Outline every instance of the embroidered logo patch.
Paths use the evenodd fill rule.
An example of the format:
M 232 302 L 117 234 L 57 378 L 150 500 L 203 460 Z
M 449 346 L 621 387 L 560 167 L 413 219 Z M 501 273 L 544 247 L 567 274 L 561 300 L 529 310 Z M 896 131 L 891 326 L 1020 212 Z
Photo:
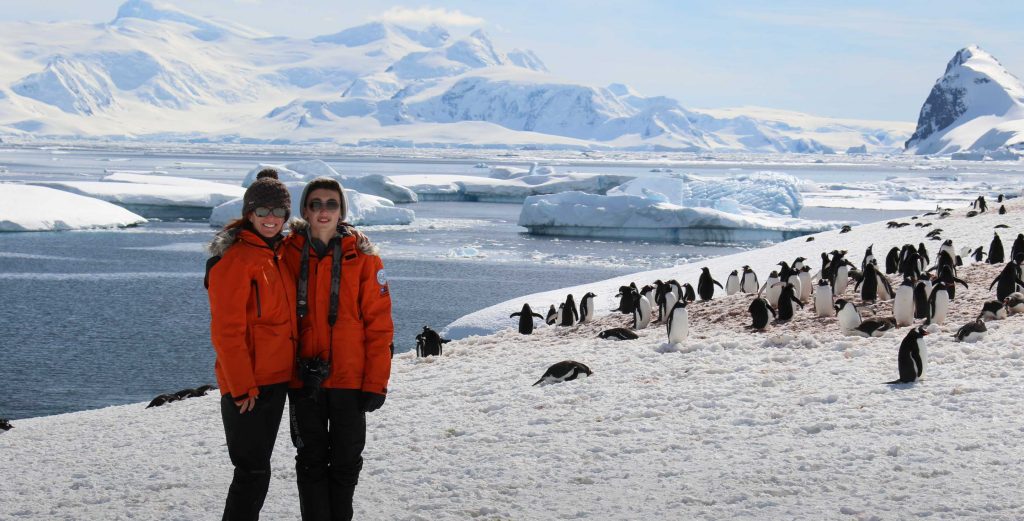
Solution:
M 384 286 L 386 285 L 388 281 L 385 270 L 381 269 L 377 271 L 376 277 L 379 284 L 379 285 Z

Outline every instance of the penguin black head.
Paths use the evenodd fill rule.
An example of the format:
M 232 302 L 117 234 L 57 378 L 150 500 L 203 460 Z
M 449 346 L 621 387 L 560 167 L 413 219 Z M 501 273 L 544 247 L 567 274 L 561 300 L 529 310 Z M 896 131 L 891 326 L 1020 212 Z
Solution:
M 927 329 L 923 326 L 918 326 L 918 327 L 911 330 L 912 333 L 916 333 L 916 336 L 921 337 L 922 337 L 926 336 L 930 334 Z
M 821 286 L 828 286 L 831 284 L 830 283 L 827 279 L 821 278 L 823 279 L 819 279 L 818 285 Z

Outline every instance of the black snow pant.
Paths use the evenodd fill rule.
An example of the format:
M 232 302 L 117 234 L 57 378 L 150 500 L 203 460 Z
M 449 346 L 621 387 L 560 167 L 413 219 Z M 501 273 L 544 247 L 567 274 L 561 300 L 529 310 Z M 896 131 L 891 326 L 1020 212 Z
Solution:
M 257 520 L 267 494 L 270 480 L 270 461 L 283 413 L 288 383 L 261 386 L 254 409 L 242 414 L 230 394 L 222 396 L 221 411 L 230 459 L 234 467 L 233 479 L 230 485 L 222 519 L 226 521 L 245 520 Z
M 292 388 L 289 392 L 292 440 L 297 450 L 296 467 L 301 516 L 303 521 L 318 521 L 351 520 L 353 516 L 352 500 L 363 461 L 361 454 L 365 445 L 366 431 L 365 415 L 361 410 L 361 391 L 352 389 L 321 389 L 315 401 L 306 390 Z

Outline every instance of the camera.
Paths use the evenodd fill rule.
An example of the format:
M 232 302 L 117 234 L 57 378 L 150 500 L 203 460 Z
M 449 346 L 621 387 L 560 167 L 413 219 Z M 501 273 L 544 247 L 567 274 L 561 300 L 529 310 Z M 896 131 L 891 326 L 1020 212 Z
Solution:
M 329 361 L 314 357 L 315 358 L 301 358 L 298 363 L 299 367 L 299 375 L 306 389 L 312 391 L 320 389 L 330 373 L 330 365 Z

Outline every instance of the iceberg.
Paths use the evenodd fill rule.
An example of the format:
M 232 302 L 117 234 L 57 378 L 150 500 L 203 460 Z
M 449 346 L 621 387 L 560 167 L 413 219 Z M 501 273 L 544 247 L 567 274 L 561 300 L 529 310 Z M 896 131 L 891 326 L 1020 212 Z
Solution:
M 841 222 L 804 220 L 769 212 L 731 200 L 719 200 L 716 207 L 687 207 L 648 195 L 600 195 L 577 192 L 566 192 L 558 194 L 528 197 L 524 202 L 517 225 L 528 228 L 530 234 L 582 237 L 592 237 L 679 242 L 742 242 L 772 240 L 784 240 L 803 235 L 838 228 L 845 224 Z
M 704 177 L 691 174 L 672 174 L 664 178 L 638 178 L 608 191 L 608 195 L 631 195 L 657 198 L 676 205 L 690 207 L 708 207 L 736 213 L 725 208 L 726 204 L 737 203 L 766 211 L 784 215 L 798 216 L 804 204 L 799 189 L 801 181 L 791 175 L 767 171 L 750 174 L 736 175 L 725 178 Z
M 55 181 L 35 182 L 31 184 L 65 191 L 113 203 L 150 218 L 177 218 L 204 219 L 210 209 L 231 200 L 242 196 L 244 189 L 230 184 L 179 177 L 130 173 L 115 173 L 105 177 L 100 181 Z
M 125 227 L 146 223 L 146 219 L 119 206 L 101 200 L 47 187 L 6 183 L 0 183 L 0 232 L 69 230 L 99 228 Z
M 394 203 L 388 199 L 351 190 L 345 188 L 345 193 L 348 209 L 346 221 L 354 225 L 406 225 L 411 223 L 415 217 L 413 210 L 395 207 Z M 241 216 L 242 198 L 237 198 L 214 208 L 210 215 L 209 220 L 211 226 L 222 226 Z M 291 217 L 298 217 L 302 191 L 306 183 L 302 182 L 284 182 L 290 191 L 293 212 Z
M 362 176 L 342 176 L 333 168 L 322 160 L 306 160 L 284 164 L 260 164 L 255 168 L 249 171 L 243 180 L 242 186 L 247 187 L 254 182 L 258 173 L 265 168 L 276 168 L 280 180 L 286 182 L 298 182 L 305 183 L 317 177 L 330 177 L 338 180 L 345 189 L 350 189 L 361 193 L 385 198 L 395 203 L 413 203 L 418 201 L 417 194 L 408 188 L 399 184 L 389 177 L 377 174 L 373 174 Z
M 511 167 L 494 167 L 490 177 L 481 177 L 462 175 L 409 175 L 395 176 L 394 181 L 408 188 L 416 193 L 421 201 L 464 201 L 510 203 L 521 203 L 529 196 L 574 191 L 598 194 L 604 194 L 613 188 L 634 178 L 630 176 L 618 175 L 576 173 L 556 174 L 550 169 L 547 174 L 532 174 L 528 171 Z

